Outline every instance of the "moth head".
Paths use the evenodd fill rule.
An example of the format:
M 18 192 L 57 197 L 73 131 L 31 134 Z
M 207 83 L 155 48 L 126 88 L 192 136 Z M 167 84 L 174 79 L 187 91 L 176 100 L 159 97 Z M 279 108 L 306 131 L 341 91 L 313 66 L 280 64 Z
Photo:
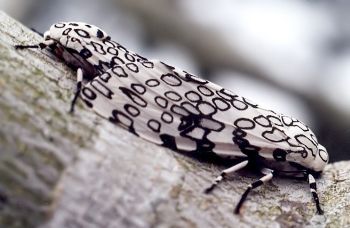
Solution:
M 101 29 L 93 25 L 81 22 L 60 22 L 55 24 L 53 24 L 50 28 L 49 33 L 50 39 L 61 40 L 63 36 L 64 37 L 71 37 L 82 40 L 85 39 L 108 40 L 111 38 Z
M 86 27 L 92 30 L 88 33 L 88 29 L 85 29 L 86 25 L 85 23 L 65 22 L 61 22 L 52 25 L 49 30 L 44 33 L 44 47 L 48 47 L 51 52 L 57 57 L 63 61 L 71 68 L 74 70 L 81 68 L 83 72 L 84 78 L 89 80 L 93 78 L 98 73 L 91 63 L 86 60 L 91 57 L 92 57 L 92 53 L 86 47 L 86 41 L 82 37 L 91 38 L 90 33 L 91 31 L 96 31 L 98 27 L 92 26 Z M 102 30 L 103 36 L 106 34 Z M 95 32 L 96 36 L 97 38 L 97 32 Z M 84 28 L 85 30 L 81 29 Z

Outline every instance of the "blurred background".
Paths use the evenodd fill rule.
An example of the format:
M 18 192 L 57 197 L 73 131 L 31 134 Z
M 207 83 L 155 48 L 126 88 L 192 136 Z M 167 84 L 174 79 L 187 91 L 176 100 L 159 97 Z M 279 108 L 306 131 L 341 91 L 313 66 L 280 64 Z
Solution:
M 219 1 L 205 0 L 62 0 L 58 1 L 36 0 L 0 0 L 0 9 L 29 27 L 44 33 L 53 23 L 61 21 L 82 21 L 96 25 L 111 35 L 113 39 L 139 54 L 152 59 L 158 59 L 181 68 L 199 76 L 208 79 L 266 107 L 297 118 L 306 123 L 314 130 L 319 140 L 328 150 L 331 161 L 350 160 L 350 32 L 349 19 L 350 1 L 324 0 L 315 1 L 309 0 L 223 0 Z

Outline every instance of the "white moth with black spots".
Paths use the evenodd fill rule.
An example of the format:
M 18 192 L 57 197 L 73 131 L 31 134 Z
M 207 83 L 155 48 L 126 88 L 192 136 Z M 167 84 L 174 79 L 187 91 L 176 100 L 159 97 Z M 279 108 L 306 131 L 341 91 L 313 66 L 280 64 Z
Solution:
M 205 192 L 209 192 L 229 174 L 245 167 L 249 164 L 260 169 L 263 177 L 249 185 L 235 209 L 235 213 L 238 213 L 249 192 L 253 189 L 270 180 L 275 176 L 282 176 L 303 177 L 309 181 L 310 189 L 319 214 L 323 214 L 316 191 L 316 183 L 314 177 L 321 173 L 328 161 L 328 155 L 326 149 L 318 143 L 315 135 L 306 125 L 294 118 L 265 109 L 254 103 L 220 86 L 157 60 L 150 60 L 130 51 L 111 39 L 105 32 L 95 26 L 78 22 L 63 22 L 52 25 L 49 31 L 45 32 L 43 42 L 37 45 L 25 46 L 19 45 L 15 48 L 47 48 L 77 72 L 77 89 L 71 107 L 73 113 L 75 103 L 79 97 L 93 110 L 110 121 L 147 140 L 180 152 L 202 153 L 212 153 L 224 157 L 237 159 L 237 164 L 223 171 Z

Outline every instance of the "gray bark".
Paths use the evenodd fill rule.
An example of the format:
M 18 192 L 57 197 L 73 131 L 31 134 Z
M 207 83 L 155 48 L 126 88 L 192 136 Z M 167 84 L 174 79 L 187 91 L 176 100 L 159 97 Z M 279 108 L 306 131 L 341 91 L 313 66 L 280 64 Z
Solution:
M 108 122 L 83 106 L 80 102 L 74 115 L 67 114 L 75 83 L 75 74 L 47 52 L 38 50 L 14 50 L 13 44 L 34 44 L 40 41 L 40 37 L 4 13 L 0 13 L 0 175 L 0 227 L 7 227 L 189 227 L 267 227 L 336 227 L 350 225 L 350 197 L 349 184 L 350 162 L 346 161 L 328 165 L 322 177 L 317 180 L 320 198 L 325 212 L 324 216 L 316 215 L 315 209 L 307 183 L 299 180 L 277 178 L 258 189 L 254 190 L 243 207 L 241 215 L 234 215 L 232 211 L 248 184 L 260 177 L 248 172 L 242 172 L 231 177 L 210 195 L 203 194 L 203 189 L 208 186 L 216 175 L 226 166 L 204 162 L 149 143 Z

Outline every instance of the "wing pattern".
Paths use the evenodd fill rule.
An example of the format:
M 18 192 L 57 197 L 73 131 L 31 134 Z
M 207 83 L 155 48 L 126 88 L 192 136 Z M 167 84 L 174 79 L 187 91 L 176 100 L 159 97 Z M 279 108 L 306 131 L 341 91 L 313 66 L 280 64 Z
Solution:
M 259 152 L 272 157 L 271 150 L 288 151 L 294 146 L 295 150 L 300 149 L 283 130 L 284 124 L 279 114 L 269 110 L 261 108 L 256 104 L 225 89 L 213 83 L 195 76 L 187 72 L 173 67 L 157 60 L 149 60 L 129 51 L 120 45 L 112 41 L 104 42 L 110 45 L 105 52 L 114 53 L 114 57 L 104 55 L 95 57 L 99 61 L 91 60 L 96 67 L 107 66 L 103 73 L 87 84 L 82 91 L 82 99 L 99 114 L 135 134 L 155 143 L 177 150 L 183 151 L 214 152 L 221 155 L 242 156 L 257 156 Z M 104 49 L 103 45 L 98 47 Z

